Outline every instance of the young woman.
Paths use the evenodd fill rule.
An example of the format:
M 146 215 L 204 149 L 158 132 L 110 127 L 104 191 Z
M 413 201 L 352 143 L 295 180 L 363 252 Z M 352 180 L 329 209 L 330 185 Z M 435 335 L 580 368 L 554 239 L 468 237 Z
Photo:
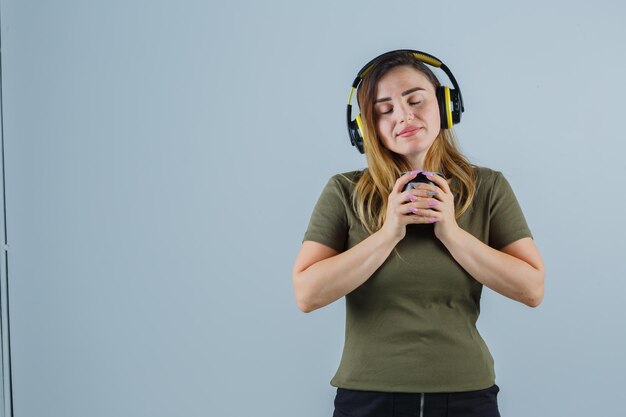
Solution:
M 330 383 L 337 388 L 334 417 L 439 416 L 488 417 L 499 416 L 493 358 L 476 328 L 483 285 L 506 297 L 535 308 L 542 301 L 544 288 L 544 265 L 511 186 L 500 172 L 470 164 L 458 149 L 451 128 L 459 120 L 463 105 L 458 86 L 446 66 L 434 57 L 416 50 L 391 51 L 372 60 L 361 70 L 354 84 L 361 114 L 356 120 L 368 169 L 338 174 L 329 179 L 317 202 L 292 272 L 297 305 L 308 313 L 346 296 L 346 329 L 344 351 L 338 371 Z M 425 63 L 443 68 L 454 83 L 455 91 L 442 86 Z M 406 186 L 419 176 L 423 179 L 412 188 Z

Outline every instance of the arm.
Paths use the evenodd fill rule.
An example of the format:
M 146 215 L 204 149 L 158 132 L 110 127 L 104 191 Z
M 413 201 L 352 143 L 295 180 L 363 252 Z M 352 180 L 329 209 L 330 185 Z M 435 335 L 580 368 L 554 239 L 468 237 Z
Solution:
M 412 215 L 414 209 L 425 210 L 434 199 L 428 195 L 426 190 L 416 188 L 403 193 L 404 186 L 417 175 L 417 171 L 402 175 L 396 182 L 388 198 L 387 210 L 382 228 L 350 249 L 341 253 L 326 245 L 309 240 L 303 242 L 292 272 L 292 279 L 297 305 L 303 312 L 309 312 L 327 305 L 349 293 L 364 283 L 385 261 L 398 242 L 404 238 L 407 224 L 430 223 L 430 219 Z M 331 225 L 331 230 L 337 227 L 346 227 L 341 221 L 337 221 L 337 225 Z M 324 215 L 319 223 L 327 222 Z
M 455 219 L 454 198 L 447 182 L 435 175 L 428 177 L 438 186 L 428 186 L 439 193 L 437 197 L 441 203 L 432 210 L 425 210 L 423 214 L 435 216 L 438 221 L 435 227 L 435 234 L 446 247 L 457 262 L 473 277 L 482 284 L 503 295 L 532 307 L 538 306 L 542 302 L 544 291 L 544 267 L 542 259 L 531 237 L 526 237 L 509 244 L 500 250 L 492 248 L 458 226 Z
M 536 307 L 541 303 L 544 293 L 544 265 L 541 257 L 532 239 L 528 237 L 520 239 L 508 245 L 500 251 L 485 244 L 463 229 L 458 228 L 455 233 L 443 239 L 442 241 L 456 261 L 473 277 L 484 285 L 507 297 L 525 304 L 531 307 Z
M 387 237 L 380 231 L 373 234 L 347 251 L 340 253 L 329 247 L 313 241 L 304 241 L 298 255 L 293 269 L 292 278 L 297 303 L 299 308 L 305 312 L 310 312 L 329 304 L 354 290 L 366 281 L 380 266 L 387 258 L 397 243 L 395 239 Z

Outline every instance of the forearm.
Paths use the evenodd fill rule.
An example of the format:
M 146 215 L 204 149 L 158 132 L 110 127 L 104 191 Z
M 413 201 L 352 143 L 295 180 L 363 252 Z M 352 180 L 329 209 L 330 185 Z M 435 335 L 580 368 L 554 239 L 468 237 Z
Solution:
M 357 288 L 370 278 L 375 271 L 381 266 L 398 242 L 389 238 L 379 231 L 373 234 L 348 250 L 337 255 L 318 262 L 301 272 L 296 279 L 298 287 L 297 291 L 300 295 L 300 303 L 305 306 L 304 311 L 309 312 L 327 305 L 333 302 Z
M 542 270 L 537 269 L 525 261 L 493 248 L 485 244 L 463 229 L 459 228 L 452 236 L 442 241 L 456 261 L 473 277 L 482 284 L 507 297 L 533 307 L 539 305 L 543 296 L 543 286 L 544 274 Z

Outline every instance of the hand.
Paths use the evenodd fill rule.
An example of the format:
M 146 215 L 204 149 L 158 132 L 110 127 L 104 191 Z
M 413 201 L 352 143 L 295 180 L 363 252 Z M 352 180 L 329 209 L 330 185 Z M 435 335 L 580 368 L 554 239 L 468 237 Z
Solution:
M 449 179 L 448 181 L 437 175 L 429 172 L 424 172 L 428 179 L 436 185 L 424 184 L 423 188 L 436 192 L 435 199 L 440 202 L 431 209 L 434 214 L 425 211 L 421 216 L 430 216 L 435 219 L 434 222 L 436 222 L 434 231 L 437 238 L 442 241 L 451 238 L 459 229 L 455 216 L 455 211 L 454 196 L 449 186 Z
M 442 203 L 434 197 L 435 192 L 440 193 L 441 191 L 437 187 L 427 184 L 421 183 L 417 183 L 415 188 L 407 191 L 402 191 L 406 185 L 414 179 L 419 171 L 413 171 L 403 175 L 396 181 L 390 194 L 389 194 L 385 221 L 381 229 L 383 233 L 392 239 L 399 241 L 406 236 L 406 224 L 418 224 L 433 223 L 440 216 L 439 212 L 432 210 Z

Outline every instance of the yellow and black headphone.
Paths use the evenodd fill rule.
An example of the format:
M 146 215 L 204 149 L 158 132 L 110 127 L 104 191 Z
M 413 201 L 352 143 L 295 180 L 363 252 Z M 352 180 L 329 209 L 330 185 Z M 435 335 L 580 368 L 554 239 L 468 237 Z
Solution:
M 401 49 L 387 52 L 376 57 L 366 64 L 359 72 L 352 85 L 349 97 L 347 109 L 347 120 L 348 128 L 351 144 L 357 148 L 362 155 L 364 151 L 363 141 L 364 137 L 363 121 L 358 113 L 353 121 L 352 116 L 352 109 L 351 102 L 353 94 L 362 80 L 364 75 L 369 71 L 374 64 L 390 55 L 402 53 L 410 53 L 418 60 L 434 67 L 441 68 L 452 82 L 454 89 L 444 86 L 437 87 L 436 92 L 436 96 L 438 103 L 442 129 L 447 129 L 460 122 L 462 112 L 464 112 L 464 107 L 460 88 L 452 73 L 444 63 L 437 58 L 429 54 L 420 51 L 408 49 Z

